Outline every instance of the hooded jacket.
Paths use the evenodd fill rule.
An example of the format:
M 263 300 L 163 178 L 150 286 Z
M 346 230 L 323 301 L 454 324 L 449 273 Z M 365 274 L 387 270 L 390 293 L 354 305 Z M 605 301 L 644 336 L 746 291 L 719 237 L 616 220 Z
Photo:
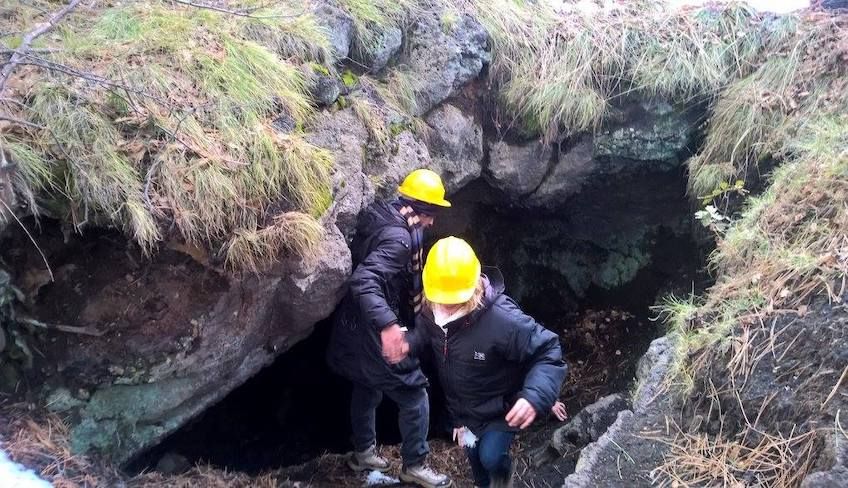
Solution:
M 420 387 L 426 385 L 427 381 L 414 358 L 408 358 L 396 365 L 389 365 L 382 355 L 381 331 L 388 326 L 396 323 L 402 326 L 413 327 L 413 315 L 409 301 L 409 290 L 411 286 L 411 237 L 408 225 L 397 209 L 388 202 L 375 202 L 361 216 L 352 248 L 352 252 L 355 268 L 349 280 L 349 287 L 335 317 L 327 358 L 332 371 L 350 380 L 382 391 L 403 387 Z
M 505 416 L 519 398 L 523 398 L 531 404 L 539 416 L 551 409 L 558 397 L 567 369 L 563 360 L 559 337 L 522 312 L 513 300 L 504 294 L 503 278 L 496 269 L 486 269 L 484 304 L 479 309 L 446 325 L 446 333 L 434 321 L 432 312 L 428 310 L 419 315 L 417 327 L 407 337 L 412 355 L 424 354 L 429 349 L 433 354 L 454 427 L 465 426 L 478 436 L 489 430 L 518 430 L 507 426 Z

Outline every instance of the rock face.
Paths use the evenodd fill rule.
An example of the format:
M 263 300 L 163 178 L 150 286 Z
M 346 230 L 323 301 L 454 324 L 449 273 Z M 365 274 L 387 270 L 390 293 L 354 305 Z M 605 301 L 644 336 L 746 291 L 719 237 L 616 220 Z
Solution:
M 848 9 L 848 0 L 822 0 L 821 5 L 823 8 L 830 9 Z
M 534 142 L 523 145 L 511 145 L 503 141 L 496 141 L 489 144 L 489 163 L 486 176 L 490 183 L 514 199 L 518 199 L 529 194 L 538 188 L 549 168 L 552 153 L 549 146 L 540 142 Z
M 388 26 L 390 27 L 376 28 L 372 31 L 368 33 L 369 37 L 366 40 L 358 35 L 354 37 L 353 43 L 351 48 L 350 57 L 357 63 L 364 68 L 370 73 L 376 73 L 383 69 L 394 55 L 397 54 L 401 47 L 403 37 L 403 33 L 400 28 Z
M 444 104 L 431 112 L 427 117 L 426 121 L 432 132 L 427 139 L 429 151 L 433 159 L 432 164 L 432 169 L 441 175 L 449 194 L 453 193 L 481 175 L 483 158 L 483 134 L 482 127 L 476 122 L 472 116 L 467 116 L 458 108 L 449 104 Z
M 700 117 L 697 110 L 679 108 L 662 99 L 639 99 L 622 105 L 615 110 L 596 137 L 594 143 L 596 157 L 606 157 L 621 158 L 636 161 L 652 161 L 664 164 L 668 167 L 673 167 L 678 165 L 689 156 L 686 150 L 692 145 L 692 136 L 696 132 Z
M 672 395 L 656 395 L 663 387 L 663 383 L 669 371 L 669 359 L 673 338 L 664 337 L 654 341 L 640 364 L 637 374 L 637 381 L 641 386 L 633 400 L 634 410 L 621 410 L 607 430 L 594 442 L 585 447 L 581 452 L 574 472 L 565 478 L 563 488 L 587 488 L 599 486 L 612 487 L 646 487 L 654 485 L 646 468 L 660 465 L 668 448 L 664 443 L 650 439 L 650 432 L 661 432 L 665 430 L 666 414 L 670 415 L 676 407 Z
M 326 0 L 319 0 L 310 4 L 313 6 L 313 13 L 320 24 L 325 28 L 329 35 L 334 54 L 337 59 L 344 59 L 349 55 L 355 29 L 353 20 L 346 12 L 333 2 Z
M 574 146 L 565 152 L 560 154 L 552 172 L 538 187 L 528 200 L 527 205 L 535 207 L 554 207 L 565 201 L 569 197 L 577 193 L 589 179 L 597 175 L 598 163 L 593 157 L 593 147 L 591 139 L 587 137 L 582 139 Z
M 617 418 L 619 412 L 627 409 L 629 405 L 626 399 L 621 394 L 614 394 L 603 398 L 581 410 L 568 424 L 556 431 L 553 436 L 552 445 L 557 452 L 562 456 L 576 455 L 579 450 L 591 442 L 595 442 L 604 434 Z
M 415 95 L 417 108 L 415 115 L 425 114 L 438 104 L 446 100 L 458 89 L 479 75 L 483 67 L 491 61 L 491 53 L 488 44 L 488 34 L 479 22 L 471 16 L 465 15 L 456 16 L 446 12 L 434 12 L 423 15 L 410 31 L 408 52 L 403 56 L 403 63 L 407 65 L 416 83 Z
M 47 324 L 61 323 L 97 332 L 97 336 L 57 332 L 53 341 L 38 344 L 41 355 L 32 369 L 22 371 L 24 381 L 40 386 L 42 396 L 62 400 L 60 406 L 73 419 L 71 437 L 74 450 L 80 453 L 98 452 L 120 464 L 157 442 L 258 372 L 286 349 L 310 333 L 314 324 L 330 314 L 341 296 L 351 266 L 349 250 L 341 233 L 329 223 L 318 257 L 312 261 L 286 260 L 261 275 L 232 275 L 199 263 L 204 259 L 192 249 L 162 250 L 154 259 L 144 260 L 116 234 L 106 234 L 92 240 L 76 237 L 64 246 L 59 232 L 41 240 L 56 274 L 56 282 L 43 289 L 46 280 L 33 273 L 33 256 L 25 241 L 12 241 L 7 251 L 19 257 L 14 271 L 18 282 L 25 283 L 29 301 L 25 307 L 26 313 Z
M 363 172 L 363 166 L 366 157 L 368 134 L 363 122 L 349 109 L 335 112 L 326 112 L 319 115 L 307 136 L 307 140 L 314 145 L 331 150 L 334 160 L 333 185 L 334 204 L 331 212 L 337 226 L 345 236 L 350 236 L 354 230 L 358 213 L 374 199 L 374 188 L 369 179 Z

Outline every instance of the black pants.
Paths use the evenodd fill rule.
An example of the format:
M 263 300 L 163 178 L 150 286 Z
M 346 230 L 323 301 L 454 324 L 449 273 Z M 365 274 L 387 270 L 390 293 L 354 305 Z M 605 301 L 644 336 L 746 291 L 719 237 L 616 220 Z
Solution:
M 427 440 L 429 425 L 429 399 L 425 388 L 400 388 L 383 392 L 355 383 L 353 389 L 350 413 L 354 447 L 357 451 L 361 452 L 376 444 L 376 410 L 383 398 L 384 394 L 397 404 L 399 409 L 399 428 L 403 439 L 401 453 L 404 467 L 416 465 L 423 462 L 429 451 Z

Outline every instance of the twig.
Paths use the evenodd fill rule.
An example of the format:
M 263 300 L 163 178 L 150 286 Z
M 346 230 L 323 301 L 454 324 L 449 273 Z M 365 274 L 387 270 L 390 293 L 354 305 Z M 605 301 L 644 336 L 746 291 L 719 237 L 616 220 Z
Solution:
M 2 93 L 8 80 L 15 68 L 20 62 L 22 57 L 29 51 L 32 43 L 35 39 L 55 28 L 58 22 L 69 13 L 74 10 L 81 0 L 71 0 L 70 3 L 55 13 L 44 23 L 37 25 L 36 28 L 26 34 L 23 38 L 19 46 L 12 55 L 9 62 L 0 73 L 0 93 Z
M 39 129 L 46 129 L 46 127 L 35 123 L 20 119 L 0 114 L 0 120 L 10 122 L 21 125 Z
M 12 99 L 13 98 L 6 98 L 0 97 L 0 103 L 9 103 L 14 104 L 23 108 L 28 108 L 28 106 L 24 103 L 20 101 Z
M 28 53 L 23 56 L 33 61 L 20 61 L 18 65 L 30 65 L 40 67 L 48 70 L 55 71 L 86 80 L 106 86 L 119 89 L 136 94 L 155 101 L 165 107 L 171 107 L 172 105 L 169 101 L 148 93 L 95 74 L 81 71 L 65 65 L 51 61 L 45 58 Z
M 73 326 L 58 324 L 49 324 L 27 317 L 22 317 L 18 316 L 15 320 L 22 323 L 49 330 L 52 329 L 70 333 L 99 337 L 105 334 L 105 332 L 90 326 Z
M 841 375 L 839 379 L 828 396 L 822 404 L 820 409 L 824 409 L 828 402 L 834 397 L 838 390 L 842 382 L 848 374 L 848 366 L 846 366 Z
M 295 18 L 303 15 L 302 13 L 285 15 L 281 14 L 267 15 L 256 15 L 249 13 L 258 9 L 254 9 L 246 11 L 236 11 L 227 9 L 213 5 L 193 2 L 188 0 L 170 0 L 176 3 L 197 8 L 210 10 L 231 15 L 256 19 L 268 19 L 291 18 Z
M 47 268 L 51 281 L 55 281 L 54 275 L 45 255 L 44 254 L 33 237 L 28 230 L 18 218 L 13 211 L 6 202 L 0 199 L 0 203 L 16 221 L 24 231 L 30 240 L 34 245 L 41 256 Z

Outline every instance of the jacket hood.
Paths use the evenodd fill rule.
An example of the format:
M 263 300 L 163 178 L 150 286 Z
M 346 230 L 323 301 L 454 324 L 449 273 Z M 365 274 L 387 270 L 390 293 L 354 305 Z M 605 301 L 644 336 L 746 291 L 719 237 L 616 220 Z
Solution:
M 408 226 L 402 216 L 391 202 L 381 201 L 377 201 L 368 207 L 361 217 L 357 229 L 358 235 L 371 235 L 388 226 L 397 227 L 408 229 Z

